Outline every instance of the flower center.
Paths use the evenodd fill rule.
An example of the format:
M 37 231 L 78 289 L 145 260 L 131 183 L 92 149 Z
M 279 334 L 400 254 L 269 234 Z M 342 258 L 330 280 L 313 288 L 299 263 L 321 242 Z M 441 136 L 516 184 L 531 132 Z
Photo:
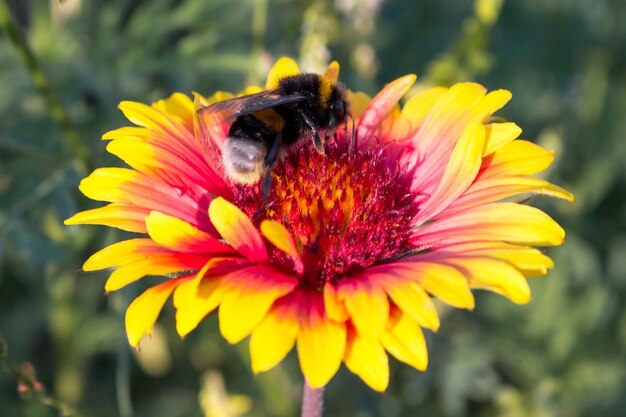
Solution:
M 335 142 L 326 145 L 326 155 L 321 155 L 310 144 L 303 144 L 287 151 L 285 157 L 274 167 L 272 191 L 258 219 L 269 218 L 281 222 L 292 234 L 304 265 L 303 283 L 319 288 L 328 280 L 335 283 L 343 277 L 356 273 L 370 266 L 401 256 L 411 249 L 408 239 L 417 207 L 409 190 L 410 185 L 409 176 L 389 154 L 385 149 L 380 147 L 368 150 L 348 150 L 344 145 Z M 237 205 L 250 215 L 255 212 L 260 201 L 256 187 L 240 187 L 238 191 Z M 292 269 L 292 264 L 281 251 L 270 249 L 273 262 Z

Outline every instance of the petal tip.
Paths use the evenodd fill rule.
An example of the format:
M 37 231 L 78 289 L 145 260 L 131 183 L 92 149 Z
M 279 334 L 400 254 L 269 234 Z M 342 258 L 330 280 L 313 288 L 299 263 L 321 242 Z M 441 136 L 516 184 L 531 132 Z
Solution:
M 75 225 L 80 224 L 76 219 L 77 215 L 76 214 L 66 219 L 63 222 L 64 225 Z
M 324 76 L 334 83 L 337 83 L 340 69 L 340 64 L 336 61 L 332 61 L 328 66 L 325 72 Z
M 516 304 L 521 305 L 529 304 L 532 299 L 531 295 L 529 294 L 514 299 L 510 299 Z
M 277 88 L 279 83 L 280 79 L 293 75 L 299 74 L 300 72 L 297 62 L 293 59 L 287 56 L 283 56 L 276 61 L 270 70 L 267 78 L 266 85 L 266 89 L 273 89 Z
M 410 73 L 412 74 L 407 74 L 399 78 L 392 82 L 392 83 L 396 83 L 401 85 L 407 90 L 414 84 L 417 79 L 417 75 Z

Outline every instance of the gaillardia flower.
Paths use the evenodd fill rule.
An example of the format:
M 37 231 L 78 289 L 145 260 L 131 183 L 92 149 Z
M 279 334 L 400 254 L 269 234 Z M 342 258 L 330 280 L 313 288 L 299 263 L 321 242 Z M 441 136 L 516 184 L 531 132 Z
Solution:
M 143 235 L 104 248 L 85 261 L 84 271 L 115 268 L 104 288 L 112 292 L 149 275 L 168 276 L 135 299 L 126 312 L 126 327 L 130 345 L 137 347 L 143 335 L 149 334 L 166 300 L 173 294 L 177 332 L 184 337 L 208 315 L 217 312 L 221 333 L 229 343 L 237 343 L 249 336 L 253 372 L 267 371 L 281 361 L 295 345 L 304 376 L 312 388 L 324 387 L 343 363 L 375 390 L 384 391 L 389 380 L 388 353 L 421 371 L 427 367 L 427 351 L 422 329 L 438 330 L 439 320 L 432 297 L 456 308 L 473 309 L 472 289 L 488 289 L 521 304 L 531 299 L 527 278 L 544 275 L 554 263 L 533 245 L 560 245 L 565 231 L 545 213 L 527 205 L 511 201 L 511 197 L 532 193 L 572 200 L 570 193 L 541 179 L 528 177 L 550 166 L 554 154 L 530 142 L 517 139 L 522 130 L 515 124 L 490 118 L 512 97 L 505 89 L 490 92 L 476 83 L 460 83 L 448 88 L 432 88 L 409 98 L 401 108 L 397 103 L 416 80 L 411 74 L 390 83 L 372 99 L 361 93 L 349 93 L 352 118 L 327 144 L 323 156 L 306 139 L 284 151 L 272 172 L 273 184 L 268 200 L 262 202 L 257 186 L 241 186 L 228 181 L 220 156 L 230 123 L 218 114 L 208 115 L 201 127 L 196 108 L 233 96 L 220 92 L 207 99 L 196 94 L 195 101 L 180 92 L 151 106 L 123 101 L 119 108 L 134 125 L 107 132 L 108 151 L 122 159 L 130 168 L 99 168 L 81 182 L 80 189 L 87 197 L 111 204 L 76 214 L 66 224 L 100 224 Z M 273 88 L 281 78 L 299 74 L 295 61 L 282 57 L 269 73 L 267 88 Z M 324 76 L 335 81 L 339 66 L 333 62 Z

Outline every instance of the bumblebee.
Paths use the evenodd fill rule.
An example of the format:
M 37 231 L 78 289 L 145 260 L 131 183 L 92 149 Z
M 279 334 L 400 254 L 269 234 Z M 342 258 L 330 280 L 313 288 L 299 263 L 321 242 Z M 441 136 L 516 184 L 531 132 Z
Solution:
M 316 150 L 324 154 L 324 145 L 326 141 L 346 119 L 348 114 L 348 105 L 344 86 L 326 76 L 312 73 L 287 76 L 279 80 L 277 88 L 218 102 L 198 110 L 199 121 L 204 131 L 203 136 L 207 136 L 207 119 L 216 114 L 222 115 L 226 121 L 232 120 L 222 151 L 222 160 L 226 175 L 236 184 L 251 185 L 261 180 L 261 201 L 265 201 L 271 189 L 271 171 L 277 160 L 282 149 L 302 143 L 305 138 L 310 138 Z

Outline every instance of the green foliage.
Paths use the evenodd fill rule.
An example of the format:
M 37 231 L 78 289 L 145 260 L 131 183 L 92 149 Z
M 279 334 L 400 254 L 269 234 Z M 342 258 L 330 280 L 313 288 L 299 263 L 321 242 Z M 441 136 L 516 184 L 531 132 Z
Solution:
M 62 220 L 79 210 L 97 205 L 78 194 L 77 183 L 87 172 L 76 159 L 77 146 L 57 113 L 63 112 L 88 155 L 87 165 L 108 166 L 120 163 L 106 153 L 99 137 L 107 130 L 126 124 L 115 105 L 123 99 L 151 102 L 177 91 L 239 90 L 249 82 L 259 82 L 273 59 L 286 53 L 316 70 L 331 58 L 342 62 L 341 78 L 353 88 L 372 93 L 396 76 L 417 71 L 425 85 L 475 79 L 489 87 L 511 89 L 514 99 L 500 114 L 524 127 L 524 136 L 556 150 L 557 160 L 548 176 L 576 194 L 574 205 L 538 198 L 535 202 L 556 218 L 568 232 L 565 246 L 549 250 L 557 266 L 547 277 L 532 281 L 533 302 L 521 307 L 492 294 L 480 294 L 475 312 L 445 310 L 440 333 L 428 335 L 430 366 L 424 374 L 394 362 L 390 387 L 384 395 L 373 393 L 345 369 L 330 383 L 327 393 L 328 416 L 423 416 L 585 417 L 626 415 L 626 140 L 626 30 L 626 4 L 618 1 L 479 0 L 475 2 L 394 0 L 315 1 L 263 0 L 232 3 L 228 0 L 113 0 L 105 1 L 67 0 L 53 2 L 8 2 L 38 63 L 35 70 L 24 65 L 14 43 L 0 30 L 0 329 L 6 339 L 10 364 L 31 361 L 50 398 L 87 416 L 202 416 L 211 400 L 197 398 L 207 387 L 205 375 L 212 375 L 214 390 L 225 389 L 235 405 L 252 401 L 248 416 L 292 416 L 297 413 L 301 381 L 294 354 L 276 369 L 255 378 L 248 369 L 247 346 L 231 347 L 219 337 L 215 320 L 209 319 L 183 342 L 175 335 L 171 308 L 161 316 L 157 346 L 141 360 L 126 346 L 122 314 L 141 284 L 103 298 L 104 273 L 84 274 L 78 269 L 89 254 L 122 236 L 100 227 L 63 227 Z M 0 372 L 0 416 L 53 416 L 57 411 L 36 401 L 19 399 L 15 375 Z M 41 88 L 42 78 L 58 99 L 56 106 Z M 168 361 L 170 368 L 159 371 L 154 365 Z

